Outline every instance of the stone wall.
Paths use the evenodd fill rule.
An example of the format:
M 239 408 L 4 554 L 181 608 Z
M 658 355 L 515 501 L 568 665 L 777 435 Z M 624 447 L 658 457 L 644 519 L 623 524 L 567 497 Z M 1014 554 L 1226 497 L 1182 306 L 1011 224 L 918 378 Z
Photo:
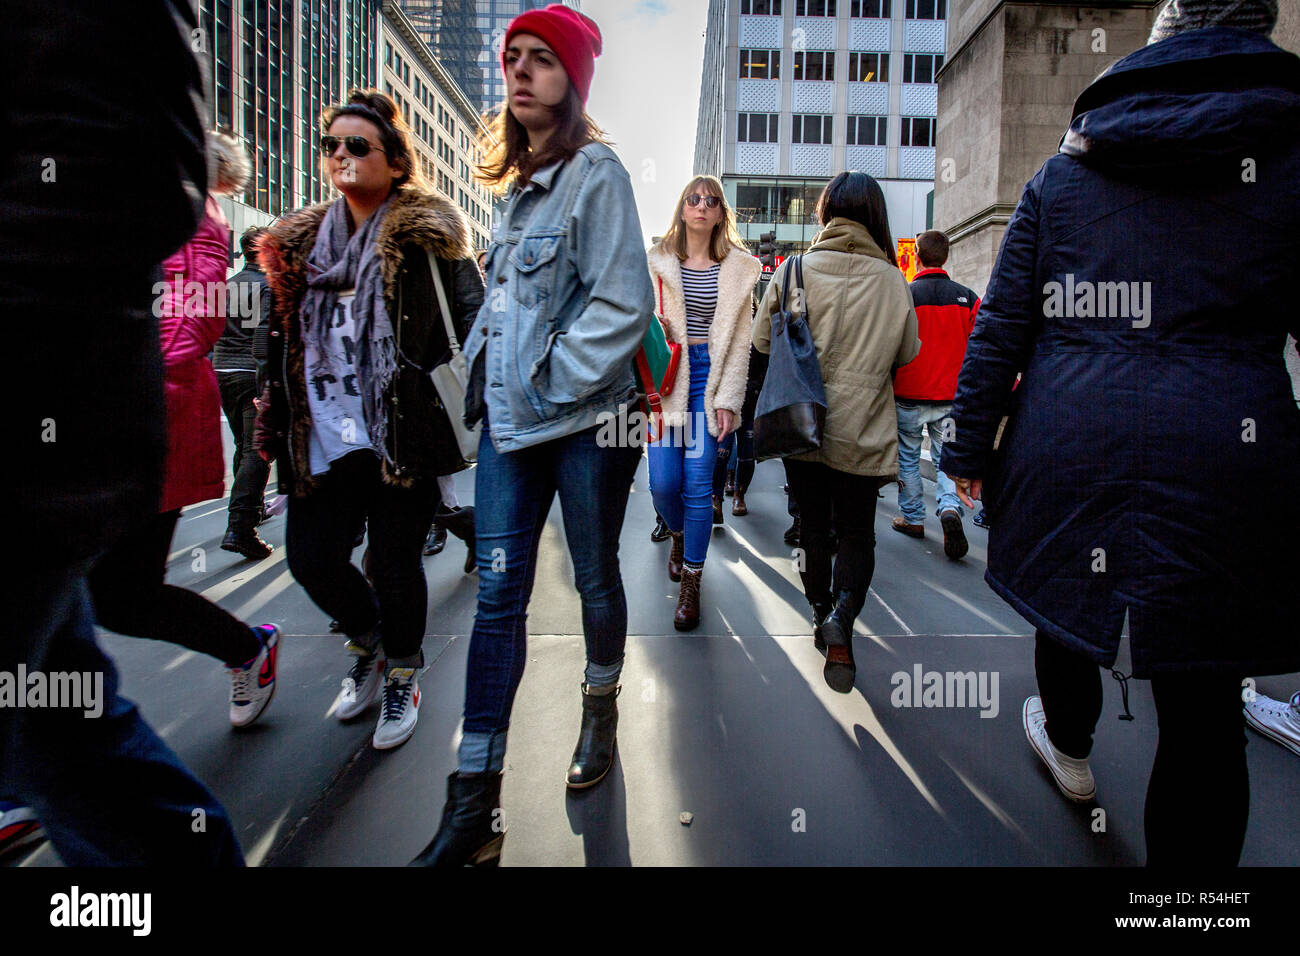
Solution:
M 1134 0 L 1096 4 L 1006 2 L 1002 0 L 952 0 L 949 60 L 939 78 L 934 223 L 954 240 L 948 269 L 955 278 L 983 294 L 1007 222 L 1027 182 L 1056 148 L 1070 121 L 1074 99 L 1104 68 L 1145 43 L 1160 0 Z

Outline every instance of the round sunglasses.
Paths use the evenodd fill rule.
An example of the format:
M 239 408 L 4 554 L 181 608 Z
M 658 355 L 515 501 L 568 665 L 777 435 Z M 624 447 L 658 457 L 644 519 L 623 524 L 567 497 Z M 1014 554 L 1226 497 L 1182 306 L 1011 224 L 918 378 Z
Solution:
M 711 195 L 704 197 L 694 193 L 686 197 L 686 203 L 692 207 L 698 207 L 702 201 L 708 209 L 713 209 L 718 207 L 723 203 L 719 197 Z
M 323 134 L 320 138 L 320 146 L 325 156 L 333 156 L 341 142 L 349 154 L 357 158 L 364 158 L 373 149 L 386 154 L 384 149 L 369 142 L 365 137 L 358 135 L 343 137 Z

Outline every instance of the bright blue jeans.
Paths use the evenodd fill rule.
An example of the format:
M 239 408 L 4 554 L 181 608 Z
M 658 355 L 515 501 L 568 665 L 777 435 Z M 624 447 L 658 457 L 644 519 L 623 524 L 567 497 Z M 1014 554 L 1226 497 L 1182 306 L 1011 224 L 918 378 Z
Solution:
M 922 448 L 922 428 L 928 431 L 931 444 L 930 452 L 932 461 L 938 463 L 941 457 L 943 421 L 951 417 L 952 404 L 925 404 L 909 405 L 897 403 L 899 475 L 901 486 L 899 493 L 899 508 L 908 524 L 920 525 L 925 519 L 924 489 L 920 469 L 920 456 Z M 955 510 L 959 516 L 964 514 L 954 483 L 946 474 L 936 468 L 936 515 L 948 510 Z
M 686 562 L 702 564 L 705 560 L 712 531 L 713 477 L 718 441 L 709 433 L 705 416 L 704 394 L 710 367 L 708 344 L 688 344 L 690 378 L 687 425 L 667 428 L 661 441 L 649 445 L 649 470 L 652 495 L 657 510 L 671 531 L 684 533 L 684 558 Z
M 641 446 L 601 447 L 597 441 L 599 426 L 509 453 L 497 453 L 490 436 L 490 424 L 485 421 L 481 438 L 475 488 L 476 554 L 479 577 L 478 605 L 469 649 L 463 731 L 458 762 L 461 773 L 502 771 L 511 709 L 526 661 L 527 611 L 534 580 L 540 538 L 557 492 L 581 605 L 587 655 L 586 682 L 594 686 L 617 682 L 623 661 L 627 629 L 626 600 L 619 569 L 618 544 L 632 480 L 641 455 Z
M 0 707 L 0 788 L 5 796 L 33 808 L 64 864 L 71 866 L 240 866 L 243 860 L 228 813 L 141 718 L 134 704 L 118 694 L 118 677 L 113 662 L 97 646 L 85 565 L 12 577 L 4 591 L 7 625 L 0 637 L 0 670 L 15 676 L 21 663 L 27 673 L 94 675 L 91 686 L 101 681 L 96 710 L 82 707 Z

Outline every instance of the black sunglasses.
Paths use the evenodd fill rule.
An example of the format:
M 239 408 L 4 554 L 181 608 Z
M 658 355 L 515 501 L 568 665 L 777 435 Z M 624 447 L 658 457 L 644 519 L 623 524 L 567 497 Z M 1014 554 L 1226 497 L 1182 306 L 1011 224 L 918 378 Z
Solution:
M 357 158 L 363 158 L 373 149 L 386 153 L 384 149 L 369 142 L 365 137 L 358 135 L 343 137 L 323 134 L 320 138 L 320 145 L 323 152 L 326 156 L 332 156 L 342 142 L 348 153 Z
M 697 207 L 702 201 L 710 210 L 719 207 L 722 203 L 722 199 L 716 196 L 711 195 L 704 197 L 694 193 L 686 197 L 686 203 L 692 207 Z

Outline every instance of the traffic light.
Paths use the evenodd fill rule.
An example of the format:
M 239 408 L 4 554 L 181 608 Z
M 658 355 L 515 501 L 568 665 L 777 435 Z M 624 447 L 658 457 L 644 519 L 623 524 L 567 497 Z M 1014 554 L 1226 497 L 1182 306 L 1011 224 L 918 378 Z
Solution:
M 775 258 L 774 245 L 776 236 L 775 231 L 760 234 L 759 241 L 759 259 L 764 272 L 772 272 L 775 267 Z

